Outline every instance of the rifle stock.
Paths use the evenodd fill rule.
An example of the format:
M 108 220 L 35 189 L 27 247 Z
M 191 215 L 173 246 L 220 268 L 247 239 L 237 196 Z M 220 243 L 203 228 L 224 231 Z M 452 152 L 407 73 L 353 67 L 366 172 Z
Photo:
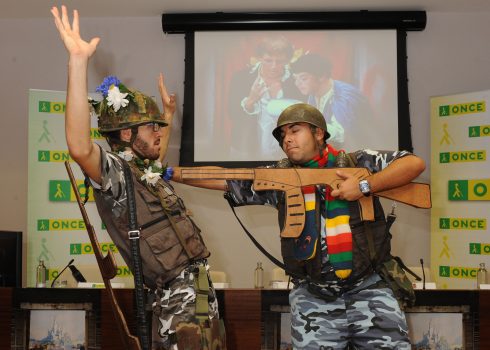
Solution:
M 115 296 L 114 290 L 111 285 L 110 280 L 116 276 L 117 270 L 115 259 L 111 251 L 104 257 L 93 227 L 90 222 L 86 211 L 81 199 L 75 179 L 70 165 L 68 161 L 65 161 L 65 166 L 83 218 L 93 249 L 104 283 L 111 305 L 124 349 L 135 350 L 141 350 L 141 346 L 138 338 L 134 336 L 130 333 L 124 316 Z
M 253 180 L 253 189 L 257 191 L 272 190 L 277 190 L 285 192 L 286 198 L 286 210 L 285 223 L 280 237 L 298 238 L 304 228 L 305 214 L 304 199 L 301 188 L 305 186 L 316 185 L 327 185 L 335 190 L 344 180 L 336 175 L 337 168 L 324 169 L 312 168 L 238 168 L 234 169 L 210 167 L 175 167 L 172 180 L 184 183 L 188 180 Z M 373 193 L 374 196 L 386 198 L 419 208 L 431 208 L 430 185 L 412 182 L 411 183 L 389 190 Z M 374 210 L 371 196 L 359 199 L 362 220 L 374 221 Z M 368 177 L 372 174 L 365 168 L 342 168 L 342 172 L 355 176 L 359 181 Z

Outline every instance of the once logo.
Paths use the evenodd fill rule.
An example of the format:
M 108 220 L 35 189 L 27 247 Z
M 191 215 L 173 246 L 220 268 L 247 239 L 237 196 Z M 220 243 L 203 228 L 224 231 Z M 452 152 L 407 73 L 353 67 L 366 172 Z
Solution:
M 490 186 L 490 179 L 478 179 L 476 180 L 452 180 L 448 181 L 448 200 L 453 201 L 472 201 L 481 200 L 485 201 L 490 200 L 490 194 L 488 190 Z
M 486 230 L 486 219 L 482 218 L 440 218 L 439 223 L 439 229 L 447 229 L 468 230 Z
M 469 137 L 481 137 L 490 136 L 490 125 L 484 125 L 480 126 L 470 126 L 468 130 L 469 130 Z
M 61 114 L 65 113 L 65 110 L 66 106 L 64 102 L 41 101 L 40 101 L 39 100 L 38 107 L 38 111 L 44 113 L 56 113 Z
M 486 106 L 485 101 L 478 101 L 476 102 L 472 102 L 456 104 L 439 106 L 439 116 L 444 117 L 452 115 L 462 115 L 476 113 L 481 113 L 486 111 Z
M 440 163 L 451 163 L 472 162 L 481 162 L 486 160 L 486 150 L 474 150 L 472 151 L 446 152 L 443 152 L 439 154 Z
M 465 267 L 447 266 L 439 266 L 439 277 L 453 278 L 470 279 L 474 279 L 476 278 L 477 270 L 476 268 Z

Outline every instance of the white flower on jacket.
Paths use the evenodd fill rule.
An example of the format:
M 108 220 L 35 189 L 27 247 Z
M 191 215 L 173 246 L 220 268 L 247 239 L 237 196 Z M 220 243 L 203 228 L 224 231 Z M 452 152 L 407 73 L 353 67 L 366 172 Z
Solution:
M 134 155 L 132 152 L 133 151 L 126 150 L 118 153 L 119 156 L 123 159 L 127 161 L 131 161 L 133 159 Z
M 144 174 L 141 178 L 142 181 L 146 181 L 147 183 L 151 185 L 155 185 L 158 181 L 160 177 L 160 173 L 156 173 L 152 172 L 152 168 L 150 165 L 148 168 L 144 169 Z

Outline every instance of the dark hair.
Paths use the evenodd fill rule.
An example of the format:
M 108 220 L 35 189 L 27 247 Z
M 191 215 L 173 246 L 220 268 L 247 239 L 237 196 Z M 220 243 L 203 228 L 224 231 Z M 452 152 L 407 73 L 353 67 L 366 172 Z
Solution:
M 101 133 L 106 139 L 109 145 L 113 151 L 120 147 L 120 140 L 121 142 L 120 134 L 120 130 L 115 130 L 113 131 L 112 131 Z
M 264 37 L 259 44 L 256 49 L 256 54 L 260 57 L 267 53 L 273 53 L 278 54 L 285 53 L 289 59 L 293 56 L 294 50 L 293 46 L 286 37 L 282 36 L 273 36 L 269 37 Z
M 296 61 L 291 64 L 291 71 L 296 74 L 304 72 L 312 74 L 320 77 L 325 76 L 330 78 L 332 68 L 331 64 L 329 60 L 315 53 L 301 55 Z

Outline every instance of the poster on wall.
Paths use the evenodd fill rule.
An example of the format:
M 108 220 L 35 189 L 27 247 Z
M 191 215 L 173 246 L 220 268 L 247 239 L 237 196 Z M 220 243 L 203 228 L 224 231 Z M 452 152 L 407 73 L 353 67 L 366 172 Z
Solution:
M 47 269 L 47 288 L 58 274 L 71 260 L 88 282 L 102 282 L 96 260 L 92 248 L 64 163 L 69 159 L 77 182 L 79 192 L 83 200 L 86 192 L 83 175 L 77 164 L 71 161 L 67 149 L 64 131 L 65 92 L 38 90 L 29 90 L 28 171 L 27 250 L 26 268 L 27 282 L 26 287 L 34 287 L 36 283 L 36 268 L 42 259 Z M 104 254 L 110 250 L 114 252 L 118 268 L 118 275 L 113 280 L 129 288 L 133 286 L 133 279 L 130 271 L 115 247 L 98 215 L 91 190 L 85 207 Z M 96 116 L 91 119 L 91 138 L 103 147 L 108 147 L 104 138 L 98 133 Z M 68 282 L 67 285 L 72 287 L 77 285 L 68 268 L 58 280 Z
M 490 238 L 488 228 L 488 223 L 490 212 L 490 166 L 488 160 L 488 155 L 490 148 L 490 116 L 487 106 L 490 100 L 490 90 L 431 98 L 431 181 L 432 199 L 431 222 L 431 269 L 438 288 L 449 289 L 473 289 L 477 287 L 476 275 L 481 262 L 490 268 Z

